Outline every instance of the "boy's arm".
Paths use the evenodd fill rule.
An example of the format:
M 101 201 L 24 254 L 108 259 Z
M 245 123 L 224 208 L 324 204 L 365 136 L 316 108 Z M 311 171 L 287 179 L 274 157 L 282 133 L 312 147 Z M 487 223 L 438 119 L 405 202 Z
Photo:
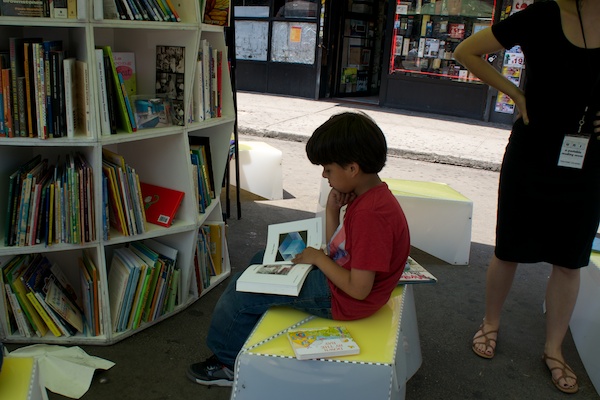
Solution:
M 329 243 L 340 223 L 340 210 L 343 206 L 352 202 L 356 196 L 354 193 L 342 193 L 332 188 L 328 196 L 325 215 L 326 217 L 325 225 L 326 229 L 326 243 Z
M 312 264 L 319 268 L 330 281 L 337 287 L 353 298 L 360 300 L 364 299 L 368 296 L 372 289 L 375 277 L 375 271 L 354 269 L 348 270 L 342 267 L 326 255 L 323 251 L 308 247 L 294 258 L 291 262 L 298 263 Z

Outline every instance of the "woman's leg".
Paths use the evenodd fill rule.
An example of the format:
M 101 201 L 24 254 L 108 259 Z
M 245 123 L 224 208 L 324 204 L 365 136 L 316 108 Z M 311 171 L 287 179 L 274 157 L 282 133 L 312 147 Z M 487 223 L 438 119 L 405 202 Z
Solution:
M 485 316 L 481 327 L 474 336 L 473 343 L 473 350 L 478 354 L 488 358 L 493 357 L 495 350 L 497 337 L 497 333 L 500 323 L 501 310 L 512 285 L 517 266 L 517 263 L 500 260 L 494 255 L 490 263 L 486 276 L 486 300 Z
M 580 284 L 580 269 L 570 269 L 554 265 L 549 279 L 546 291 L 546 340 L 544 349 L 544 353 L 547 358 L 546 362 L 549 368 L 562 367 L 560 363 L 565 361 L 562 354 L 562 344 L 567 331 L 575 304 L 576 303 Z M 564 371 L 560 369 L 553 369 L 552 374 L 554 379 L 562 387 L 567 389 L 576 386 L 576 378 L 574 374 L 570 373 L 564 373 L 564 377 L 561 379 Z M 549 357 L 560 361 L 549 360 Z

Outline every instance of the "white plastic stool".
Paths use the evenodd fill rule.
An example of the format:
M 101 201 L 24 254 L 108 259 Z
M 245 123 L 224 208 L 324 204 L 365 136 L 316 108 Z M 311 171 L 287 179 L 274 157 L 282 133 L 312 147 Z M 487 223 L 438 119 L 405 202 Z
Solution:
M 318 399 L 359 399 L 382 400 L 386 399 L 401 400 L 405 398 L 406 382 L 420 367 L 422 360 L 412 285 L 398 286 L 386 305 L 370 317 L 354 321 L 335 321 L 319 318 L 308 319 L 309 314 L 283 307 L 270 309 L 259 322 L 236 359 L 234 383 L 231 400 L 254 400 L 277 399 L 293 400 Z M 301 327 L 305 328 L 330 326 L 343 325 L 347 328 L 361 349 L 360 354 L 356 355 L 317 360 L 297 361 L 285 333 L 290 328 Z
M 270 200 L 277 200 L 283 198 L 282 180 L 282 152 L 266 143 L 257 141 L 239 141 L 238 157 L 239 161 L 240 184 L 240 188 Z M 235 171 L 235 160 L 230 160 L 230 171 Z M 231 174 L 231 184 L 236 185 L 235 174 Z

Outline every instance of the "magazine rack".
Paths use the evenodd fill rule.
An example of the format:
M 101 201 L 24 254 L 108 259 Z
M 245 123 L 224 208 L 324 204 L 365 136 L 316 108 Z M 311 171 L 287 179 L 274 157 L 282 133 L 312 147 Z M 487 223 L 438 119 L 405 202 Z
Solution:
M 283 398 L 287 400 L 298 400 L 310 398 L 389 399 L 399 400 L 405 398 L 406 383 L 420 367 L 422 361 L 413 293 L 411 284 L 396 288 L 387 304 L 369 318 L 343 322 L 361 349 L 361 353 L 356 355 L 315 360 L 297 361 L 285 333 L 288 329 L 325 327 L 332 324 L 331 320 L 314 317 L 306 313 L 288 308 L 272 308 L 263 316 L 246 342 L 236 361 L 232 400 L 257 400 Z

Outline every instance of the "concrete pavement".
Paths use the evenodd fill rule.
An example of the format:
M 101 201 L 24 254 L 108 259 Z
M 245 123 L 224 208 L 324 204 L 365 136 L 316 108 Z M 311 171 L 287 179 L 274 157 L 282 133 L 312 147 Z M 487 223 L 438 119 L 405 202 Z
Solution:
M 413 112 L 355 103 L 338 99 L 318 101 L 298 98 L 243 92 L 238 92 L 238 133 L 254 136 L 274 137 L 279 139 L 304 141 L 320 125 L 332 115 L 346 111 L 364 111 L 375 120 L 386 135 L 390 154 L 406 158 L 493 170 L 498 170 L 501 162 L 510 131 L 510 126 L 487 123 L 460 118 Z
M 470 262 L 469 266 L 451 266 L 414 248 L 410 253 L 439 279 L 437 284 L 415 286 L 415 297 L 423 360 L 422 366 L 407 385 L 406 399 L 476 399 L 480 400 L 561 399 L 566 397 L 554 388 L 548 371 L 541 361 L 543 349 L 545 322 L 542 306 L 550 266 L 542 263 L 520 267 L 505 307 L 496 356 L 493 360 L 485 360 L 473 355 L 469 343 L 483 316 L 485 274 L 493 249 L 498 174 L 497 170 L 509 132 L 507 128 L 465 120 L 331 101 L 316 101 L 258 94 L 238 93 L 240 139 L 264 141 L 282 151 L 284 199 L 267 200 L 241 190 L 240 196 L 242 219 L 236 219 L 235 190 L 231 190 L 231 217 L 228 221 L 228 246 L 233 272 L 242 270 L 254 253 L 264 247 L 269 224 L 311 217 L 316 210 L 321 170 L 306 159 L 303 143 L 313 130 L 331 115 L 346 110 L 365 110 L 385 131 L 392 154 L 402 154 L 402 157 L 390 157 L 380 176 L 402 179 L 437 181 L 449 184 L 474 202 Z M 208 388 L 193 383 L 185 377 L 186 366 L 210 355 L 205 339 L 213 308 L 228 280 L 187 309 L 119 343 L 109 346 L 82 346 L 87 353 L 114 361 L 116 365 L 108 371 L 96 373 L 90 389 L 82 400 L 141 400 L 194 399 L 223 400 L 231 398 L 231 390 L 226 388 Z M 565 341 L 564 356 L 579 377 L 580 390 L 576 399 L 600 399 L 586 373 L 569 333 Z M 50 393 L 50 400 L 67 399 Z

